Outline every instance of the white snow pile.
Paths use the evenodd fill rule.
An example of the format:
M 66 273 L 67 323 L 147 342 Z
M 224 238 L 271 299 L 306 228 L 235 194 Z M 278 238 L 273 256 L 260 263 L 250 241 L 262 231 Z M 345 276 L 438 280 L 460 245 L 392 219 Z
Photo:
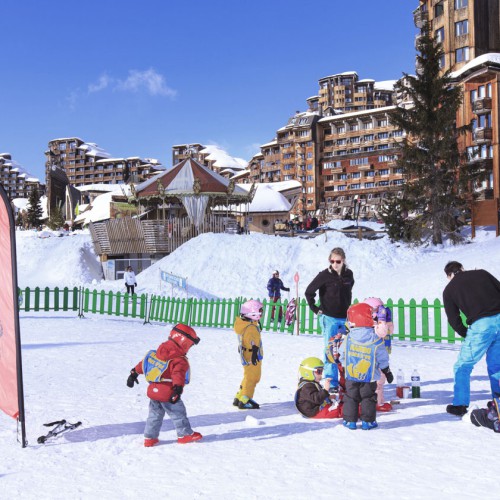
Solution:
M 266 285 L 274 270 L 278 269 L 285 286 L 292 288 L 290 294 L 295 294 L 294 274 L 299 273 L 299 293 L 302 297 L 306 287 L 317 273 L 328 266 L 328 256 L 333 247 L 342 247 L 346 253 L 348 266 L 353 270 L 355 281 L 353 295 L 360 300 L 367 296 L 377 295 L 384 299 L 433 299 L 441 297 L 446 281 L 443 269 L 448 260 L 459 260 L 466 269 L 483 268 L 500 277 L 500 260 L 492 257 L 499 254 L 500 242 L 491 227 L 477 231 L 477 238 L 464 245 L 445 245 L 437 247 L 414 247 L 391 243 L 387 237 L 375 240 L 351 238 L 337 231 L 328 231 L 311 239 L 312 233 L 307 233 L 301 237 L 277 237 L 259 234 L 237 235 L 205 233 L 187 242 L 171 254 L 137 275 L 138 293 L 164 293 L 184 297 L 186 292 L 160 283 L 160 270 L 188 279 L 188 296 L 218 298 L 252 297 L 263 298 L 267 295 Z M 102 281 L 102 271 L 88 232 L 81 232 L 74 236 L 41 240 L 32 232 L 18 232 L 18 262 L 20 286 L 73 286 L 79 284 L 90 284 L 92 288 L 123 291 L 123 281 Z M 340 229 L 351 223 L 344 221 L 333 221 L 328 226 Z M 382 225 L 363 221 L 362 225 L 381 231 Z
M 66 236 L 59 237 L 63 232 L 45 231 L 40 232 L 28 231 L 16 231 L 16 238 L 18 273 L 18 283 L 21 288 L 30 287 L 71 287 L 91 283 L 102 278 L 102 272 L 100 263 L 94 251 L 93 245 L 88 232 L 80 232 L 70 233 Z

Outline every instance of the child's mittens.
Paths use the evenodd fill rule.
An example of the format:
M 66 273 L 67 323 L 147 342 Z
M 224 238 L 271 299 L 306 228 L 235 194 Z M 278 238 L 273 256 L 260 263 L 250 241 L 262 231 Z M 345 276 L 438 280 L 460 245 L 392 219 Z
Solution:
M 376 316 L 378 321 L 387 321 L 387 311 L 388 309 L 383 306 L 379 306 L 376 312 Z
M 389 367 L 386 368 L 381 371 L 385 374 L 387 381 L 389 384 L 393 382 L 394 378 L 394 376 Z
M 178 402 L 183 391 L 183 387 L 181 386 L 176 385 L 171 389 L 173 389 L 173 393 L 169 400 L 170 403 L 174 404 Z
M 259 346 L 253 345 L 252 348 L 251 361 L 253 365 L 257 365 L 258 361 Z

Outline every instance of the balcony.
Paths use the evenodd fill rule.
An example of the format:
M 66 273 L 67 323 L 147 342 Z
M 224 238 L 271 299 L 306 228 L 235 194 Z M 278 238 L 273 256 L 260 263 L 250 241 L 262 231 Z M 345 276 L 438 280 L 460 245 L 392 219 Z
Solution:
M 373 166 L 369 164 L 358 165 L 358 170 L 363 171 L 369 170 L 373 169 Z
M 414 23 L 417 28 L 422 29 L 424 26 L 428 21 L 428 13 L 427 11 L 423 11 L 419 8 L 418 8 L 413 12 L 414 22 Z
M 474 130 L 473 135 L 473 139 L 476 144 L 486 144 L 491 142 L 492 140 L 492 128 L 490 127 L 479 127 Z
M 473 103 L 473 112 L 478 115 L 488 112 L 492 111 L 492 99 L 489 97 L 484 97 L 476 99 Z
M 493 167 L 493 158 L 486 158 L 476 157 L 476 158 L 469 159 L 468 164 L 480 169 L 481 171 L 488 172 L 488 173 L 492 171 Z

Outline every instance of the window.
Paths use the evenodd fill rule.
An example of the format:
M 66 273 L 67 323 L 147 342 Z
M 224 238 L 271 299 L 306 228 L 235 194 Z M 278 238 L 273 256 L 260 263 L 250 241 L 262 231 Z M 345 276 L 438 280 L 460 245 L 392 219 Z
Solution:
M 478 98 L 484 98 L 485 96 L 485 87 L 486 86 L 482 85 L 480 86 L 479 86 L 477 90 L 478 90 Z
M 365 158 L 355 158 L 350 160 L 350 166 L 363 165 L 368 165 L 369 162 L 367 157 L 363 157 Z
M 456 10 L 462 8 L 467 7 L 468 3 L 468 0 L 455 0 L 455 8 Z
M 308 152 L 307 154 L 307 158 L 312 158 L 313 157 L 313 153 L 312 152 Z
M 402 180 L 404 179 L 397 179 L 399 180 L 394 180 L 393 183 L 393 185 L 402 185 L 404 181 Z
M 463 48 L 456 49 L 455 52 L 455 59 L 457 63 L 460 62 L 468 61 L 469 59 L 469 47 L 461 47 Z
M 435 38 L 437 42 L 442 44 L 444 41 L 444 27 L 441 27 L 435 31 Z
M 380 127 L 384 127 L 388 126 L 388 120 L 386 119 L 382 119 L 377 121 L 377 126 Z
M 345 138 L 343 139 L 338 139 L 337 141 L 337 145 L 344 145 L 346 144 L 346 140 Z
M 352 131 L 357 131 L 359 130 L 359 126 L 356 122 L 356 124 L 350 124 L 349 126 L 349 130 Z
M 444 9 L 443 2 L 440 2 L 434 6 L 434 17 L 438 17 L 444 14 Z
M 351 179 L 357 179 L 361 178 L 361 173 L 359 172 L 353 172 L 351 177 L 353 178 Z
M 389 169 L 381 169 L 379 172 L 380 175 L 382 176 L 389 175 Z
M 444 53 L 440 58 L 439 63 L 439 67 L 442 68 L 445 66 L 446 60 Z
M 354 183 L 356 184 L 352 184 L 351 187 L 350 185 L 351 189 L 355 190 L 353 189 L 360 189 L 361 185 L 358 183 Z
M 344 126 L 340 126 L 338 127 L 337 128 L 337 132 L 338 134 L 345 133 L 345 128 Z
M 313 166 L 312 164 L 308 164 L 307 166 L 307 170 L 313 170 Z
M 492 96 L 492 84 L 490 83 L 488 83 L 486 87 L 486 93 L 487 97 L 491 98 Z
M 371 188 L 375 187 L 375 183 L 373 182 L 368 182 L 364 184 L 364 187 L 367 188 Z
M 365 177 L 369 177 L 367 178 L 373 177 L 375 176 L 375 172 L 373 170 L 365 172 Z
M 341 185 L 337 186 L 337 191 L 342 191 L 346 190 L 346 185 Z
M 307 181 L 310 182 L 314 181 L 313 180 L 313 176 L 312 175 L 308 175 L 307 177 Z
M 380 132 L 382 133 L 378 133 L 378 139 L 388 139 L 389 137 L 389 136 L 388 132 Z
M 469 30 L 468 29 L 468 20 L 464 20 L 455 23 L 455 36 L 459 36 L 463 35 L 468 34 Z
M 382 187 L 384 186 L 388 186 L 389 185 L 389 181 L 381 181 L 377 184 Z
M 373 122 L 364 122 L 362 125 L 362 129 L 366 130 L 371 129 L 373 129 Z

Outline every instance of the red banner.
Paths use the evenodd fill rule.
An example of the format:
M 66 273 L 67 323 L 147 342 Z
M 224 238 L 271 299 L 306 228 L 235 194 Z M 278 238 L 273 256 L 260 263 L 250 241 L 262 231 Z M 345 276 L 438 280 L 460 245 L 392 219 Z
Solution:
M 10 416 L 20 420 L 24 425 L 24 411 L 21 364 L 21 354 L 17 284 L 17 273 L 14 219 L 10 203 L 3 187 L 0 184 L 0 312 L 0 409 Z

